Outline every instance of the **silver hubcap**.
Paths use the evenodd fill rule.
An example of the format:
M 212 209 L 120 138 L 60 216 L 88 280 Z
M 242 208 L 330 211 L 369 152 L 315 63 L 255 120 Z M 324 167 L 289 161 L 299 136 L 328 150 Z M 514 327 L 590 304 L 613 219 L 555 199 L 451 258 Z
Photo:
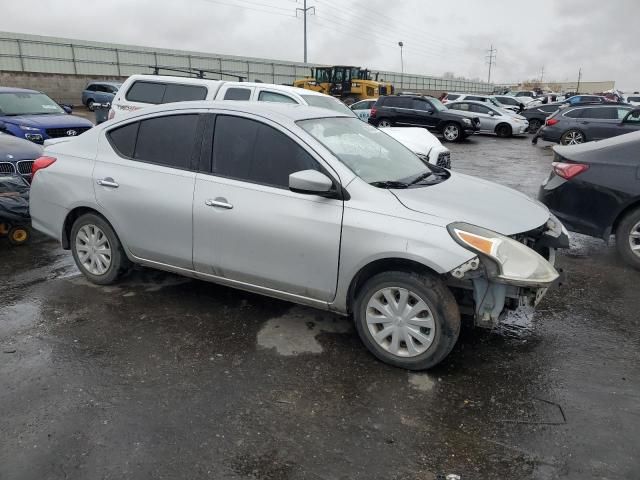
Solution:
M 435 334 L 435 324 L 433 315 L 426 303 L 415 293 L 404 288 L 387 287 L 377 291 L 369 300 L 366 311 L 366 320 L 368 329 L 375 342 L 391 354 L 402 357 L 413 357 L 419 355 L 427 350 L 433 342 Z
M 458 135 L 458 128 L 452 125 L 448 125 L 445 129 L 443 133 L 446 139 L 450 140 L 454 140 L 457 139 Z
M 569 145 L 580 144 L 584 142 L 584 138 L 582 134 L 579 132 L 568 132 L 565 137 L 565 143 Z
M 379 122 L 379 126 L 382 127 L 390 127 L 391 125 L 389 121 L 385 120 Z
M 103 275 L 110 267 L 112 258 L 111 253 L 111 248 L 107 237 L 99 227 L 91 224 L 87 224 L 80 228 L 77 234 L 75 242 L 75 247 L 79 262 L 88 272 L 94 275 Z
M 629 243 L 631 251 L 637 256 L 640 257 L 640 221 L 633 226 L 629 235 Z

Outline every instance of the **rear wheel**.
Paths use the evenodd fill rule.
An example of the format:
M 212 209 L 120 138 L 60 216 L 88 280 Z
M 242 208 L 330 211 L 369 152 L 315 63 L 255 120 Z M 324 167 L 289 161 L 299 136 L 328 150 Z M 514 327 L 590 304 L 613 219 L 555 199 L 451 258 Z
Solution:
M 620 222 L 616 230 L 616 246 L 620 255 L 626 263 L 637 269 L 640 269 L 640 208 L 637 208 L 626 215 Z
M 538 119 L 533 119 L 529 120 L 529 132 L 535 134 L 539 130 L 542 125 L 542 122 Z
M 579 130 L 575 129 L 571 129 L 566 132 L 561 136 L 560 141 L 561 145 L 570 145 L 581 144 L 586 141 L 585 135 Z
M 71 232 L 71 249 L 76 264 L 83 274 L 93 283 L 104 285 L 114 283 L 120 275 L 130 265 L 118 238 L 111 226 L 101 216 L 94 214 L 84 214 L 74 222 Z
M 392 122 L 388 119 L 384 118 L 378 121 L 377 126 L 383 128 L 391 127 L 392 126 Z
M 511 137 L 512 135 L 512 129 L 510 125 L 506 124 L 500 124 L 496 127 L 495 132 L 498 137 L 505 138 Z
M 444 140 L 450 142 L 455 142 L 461 140 L 463 137 L 460 125 L 454 122 L 450 122 L 445 125 L 442 132 Z
M 447 356 L 457 341 L 460 329 L 460 315 L 456 301 L 449 289 L 436 277 L 426 274 L 393 271 L 378 274 L 367 281 L 357 293 L 354 309 L 354 314 L 357 331 L 362 341 L 372 354 L 382 361 L 391 365 L 412 370 L 421 370 L 435 366 Z
M 86 106 L 90 111 L 94 111 L 95 109 L 94 103 L 95 103 L 93 99 L 89 99 L 87 102 Z

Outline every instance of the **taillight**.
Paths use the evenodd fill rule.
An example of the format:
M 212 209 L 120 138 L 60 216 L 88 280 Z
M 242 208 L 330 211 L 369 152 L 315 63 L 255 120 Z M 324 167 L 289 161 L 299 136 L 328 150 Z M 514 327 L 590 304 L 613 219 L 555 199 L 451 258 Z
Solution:
M 554 118 L 550 118 L 546 120 L 545 125 L 550 126 L 552 126 L 558 123 L 558 120 Z
M 33 178 L 37 171 L 48 167 L 53 164 L 56 160 L 56 158 L 47 156 L 41 156 L 34 161 L 32 165 L 31 173 Z
M 377 113 L 377 110 L 375 106 L 373 106 L 370 111 L 370 117 L 375 117 Z
M 552 167 L 555 174 L 567 180 L 569 180 L 581 173 L 589 169 L 589 165 L 577 163 L 573 163 L 553 162 Z
M 108 120 L 110 120 L 114 118 L 115 114 L 115 112 L 113 108 L 111 108 L 108 113 Z

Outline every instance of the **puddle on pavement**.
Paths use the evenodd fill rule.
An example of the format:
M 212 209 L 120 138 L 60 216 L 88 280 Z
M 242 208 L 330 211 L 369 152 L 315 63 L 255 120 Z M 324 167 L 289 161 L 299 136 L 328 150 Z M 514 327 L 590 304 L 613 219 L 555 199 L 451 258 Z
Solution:
M 424 392 L 432 391 L 434 388 L 436 383 L 430 375 L 426 373 L 408 373 L 408 379 L 410 386 L 416 390 Z
M 284 315 L 267 321 L 258 333 L 257 342 L 260 347 L 268 349 L 275 349 L 278 354 L 285 356 L 293 356 L 308 353 L 318 354 L 323 352 L 322 344 L 315 338 L 322 333 L 346 333 L 352 330 L 352 325 L 349 319 L 313 309 L 297 306 L 292 308 Z
M 3 337 L 12 335 L 17 333 L 21 330 L 30 327 L 36 323 L 40 317 L 40 305 L 35 301 L 17 303 L 13 305 L 4 305 L 0 313 L 0 333 Z

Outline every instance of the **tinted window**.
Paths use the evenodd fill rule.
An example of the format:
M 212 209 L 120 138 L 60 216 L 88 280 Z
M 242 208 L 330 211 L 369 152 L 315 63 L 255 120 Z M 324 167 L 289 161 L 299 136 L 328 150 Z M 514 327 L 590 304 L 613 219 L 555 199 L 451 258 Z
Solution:
M 423 100 L 415 99 L 413 99 L 412 103 L 412 107 L 413 109 L 423 111 L 432 110 L 432 108 L 430 104 Z
M 565 117 L 574 118 L 581 118 L 583 114 L 586 109 L 578 108 L 579 109 L 572 110 L 565 113 L 564 114 Z
M 297 103 L 294 99 L 287 95 L 282 94 L 268 91 L 261 91 L 259 94 L 258 101 L 274 102 L 283 103 L 291 103 L 295 104 Z
M 627 101 L 632 102 L 640 102 L 640 96 L 631 96 L 627 98 Z
M 320 170 L 319 166 L 311 156 L 295 142 L 282 133 L 273 128 L 256 121 L 230 116 L 218 116 L 216 120 L 213 153 L 213 170 L 215 174 L 241 180 L 284 188 L 288 188 L 290 174 L 298 171 L 310 169 Z
M 448 94 L 446 98 L 448 100 L 446 101 L 451 101 L 455 100 L 461 96 L 457 94 Z
M 502 103 L 506 105 L 519 105 L 519 103 L 516 99 L 509 97 L 496 97 L 500 103 Z
M 154 104 L 161 104 L 163 98 L 166 86 L 164 84 L 142 81 L 135 81 L 126 94 L 126 99 L 130 101 L 135 102 Z
M 537 107 L 538 109 L 546 113 L 551 113 L 558 109 L 558 106 L 556 105 L 545 105 Z
M 413 107 L 412 99 L 409 97 L 387 97 L 385 102 L 385 106 L 393 107 L 398 108 L 403 108 L 412 109 Z
M 492 110 L 482 105 L 472 104 L 470 104 L 470 109 L 472 112 L 484 114 L 489 114 Z
M 97 87 L 98 86 L 91 84 L 93 85 L 89 85 L 86 89 L 86 90 L 91 91 L 96 91 Z
M 108 137 L 112 145 L 117 152 L 124 156 L 131 158 L 133 157 L 137 134 L 138 130 L 139 122 L 135 122 L 115 129 L 108 132 Z
M 189 168 L 189 163 L 193 150 L 197 124 L 199 116 L 194 114 L 158 117 L 141 121 L 133 158 L 176 168 Z
M 468 96 L 464 98 L 467 100 L 474 101 L 484 101 L 486 100 L 482 97 L 472 96 Z
M 251 95 L 251 90 L 246 88 L 229 88 L 226 92 L 224 98 L 226 100 L 236 100 L 240 101 L 245 100 L 249 100 Z
M 617 108 L 587 108 L 583 114 L 582 114 L 581 118 L 598 119 L 618 119 Z
M 176 84 L 168 83 L 161 103 L 166 103 L 184 101 L 205 100 L 207 93 L 207 88 L 203 86 Z

